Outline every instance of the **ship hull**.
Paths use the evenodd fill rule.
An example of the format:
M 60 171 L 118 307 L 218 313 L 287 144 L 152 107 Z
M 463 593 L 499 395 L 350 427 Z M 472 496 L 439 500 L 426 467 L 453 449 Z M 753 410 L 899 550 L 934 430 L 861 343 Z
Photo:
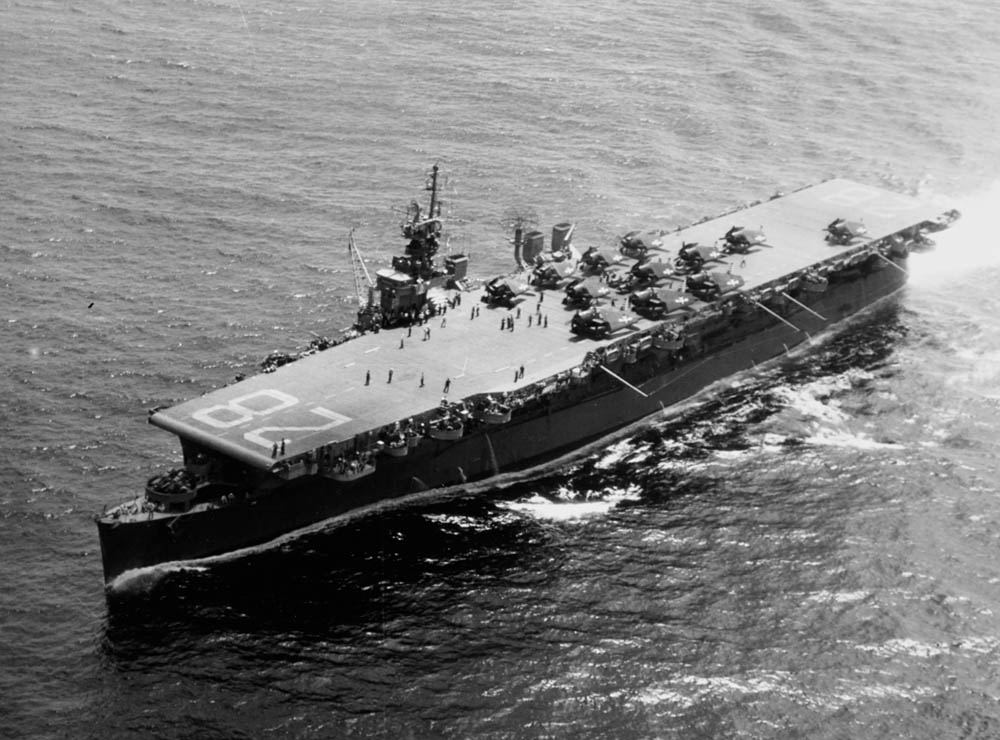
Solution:
M 202 558 L 266 542 L 283 534 L 376 503 L 388 501 L 425 489 L 451 485 L 536 465 L 555 458 L 690 397 L 715 382 L 783 354 L 803 341 L 899 290 L 905 283 L 905 272 L 885 264 L 884 269 L 856 272 L 831 283 L 824 293 L 799 296 L 808 303 L 809 311 L 793 305 L 782 313 L 783 322 L 775 318 L 748 331 L 734 322 L 733 329 L 699 352 L 667 367 L 653 358 L 628 368 L 629 382 L 643 393 L 610 380 L 586 398 L 555 399 L 545 408 L 508 424 L 482 427 L 457 441 L 425 439 L 405 457 L 381 456 L 376 473 L 347 485 L 313 475 L 294 480 L 259 498 L 240 497 L 230 503 L 171 516 L 155 514 L 146 519 L 97 517 L 106 582 L 129 570 L 165 562 Z M 905 266 L 905 259 L 896 259 L 896 267 Z

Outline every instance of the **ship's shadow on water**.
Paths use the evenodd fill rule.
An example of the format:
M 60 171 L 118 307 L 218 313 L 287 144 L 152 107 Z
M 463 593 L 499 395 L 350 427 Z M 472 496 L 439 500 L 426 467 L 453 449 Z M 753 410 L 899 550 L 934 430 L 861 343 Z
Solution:
M 165 569 L 107 593 L 108 612 L 102 650 L 112 663 L 142 662 L 158 640 L 163 651 L 203 636 L 237 632 L 293 634 L 327 640 L 352 639 L 378 629 L 379 625 L 459 602 L 470 592 L 512 577 L 542 586 L 560 560 L 563 542 L 558 524 L 511 505 L 528 497 L 558 505 L 614 499 L 616 507 L 670 507 L 686 496 L 710 496 L 727 472 L 697 465 L 720 452 L 749 450 L 756 446 L 755 432 L 785 406 L 778 389 L 800 387 L 856 369 L 882 375 L 896 372 L 890 360 L 896 342 L 908 332 L 897 304 L 889 303 L 815 347 L 719 389 L 680 415 L 656 419 L 578 459 L 542 470 L 524 482 L 435 504 L 387 510 L 233 557 Z M 608 454 L 618 444 L 628 448 L 619 456 Z M 618 496 L 626 488 L 640 493 L 633 496 Z M 792 437 L 785 444 L 800 444 Z

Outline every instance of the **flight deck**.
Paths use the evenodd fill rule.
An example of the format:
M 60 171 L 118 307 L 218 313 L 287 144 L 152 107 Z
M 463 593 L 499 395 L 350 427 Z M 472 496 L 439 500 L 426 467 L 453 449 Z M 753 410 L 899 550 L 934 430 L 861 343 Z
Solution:
M 513 307 L 488 306 L 482 287 L 449 292 L 453 306 L 421 323 L 371 332 L 281 367 L 274 372 L 254 376 L 152 415 L 149 421 L 199 445 L 261 469 L 271 469 L 277 462 L 327 445 L 338 444 L 433 410 L 444 400 L 456 401 L 483 394 L 504 394 L 546 381 L 580 366 L 588 352 L 664 323 L 634 316 L 605 339 L 584 338 L 569 331 L 574 311 L 562 305 L 563 291 L 533 288 L 519 294 Z M 744 254 L 729 254 L 705 265 L 704 269 L 737 275 L 745 281 L 740 290 L 748 294 L 823 262 L 839 258 L 909 226 L 934 219 L 940 210 L 922 200 L 837 178 L 661 236 L 662 247 L 650 253 L 650 260 L 672 263 L 684 242 L 715 245 L 732 225 L 762 230 L 767 239 Z M 868 233 L 864 239 L 849 245 L 833 245 L 824 238 L 826 225 L 839 217 L 863 221 Z M 610 293 L 600 303 L 623 311 L 626 296 Z M 673 286 L 683 288 L 683 276 Z

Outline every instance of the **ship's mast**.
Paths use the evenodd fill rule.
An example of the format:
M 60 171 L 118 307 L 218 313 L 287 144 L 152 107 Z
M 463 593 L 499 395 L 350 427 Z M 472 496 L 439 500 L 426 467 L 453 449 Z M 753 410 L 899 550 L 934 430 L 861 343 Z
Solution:
M 429 209 L 428 218 L 435 218 L 438 214 L 436 213 L 437 199 L 437 178 L 439 169 L 437 164 L 434 164 L 432 168 L 431 179 L 431 184 L 430 188 L 431 192 L 430 208 Z
M 406 248 L 406 254 L 410 260 L 409 263 L 397 263 L 394 259 L 394 268 L 417 279 L 428 280 L 434 272 L 434 259 L 439 247 L 438 241 L 441 231 L 441 223 L 438 213 L 441 208 L 437 192 L 438 166 L 434 164 L 425 189 L 432 191 L 428 214 L 422 215 L 420 206 L 416 201 L 412 202 L 408 210 L 408 220 L 402 225 L 402 235 L 410 241 Z
M 425 178 L 425 189 L 431 192 L 428 212 L 424 213 L 416 199 L 407 206 L 405 220 L 401 225 L 401 236 L 408 241 L 403 254 L 392 257 L 392 268 L 377 271 L 378 303 L 370 299 L 370 308 L 360 312 L 356 326 L 361 331 L 380 324 L 385 327 L 415 321 L 428 313 L 429 290 L 456 283 L 466 278 L 467 258 L 463 255 L 450 255 L 441 266 L 435 263 L 442 231 L 440 213 L 443 207 L 438 194 L 438 179 L 439 167 L 435 164 Z M 354 267 L 357 286 L 363 285 L 361 274 L 370 282 L 359 252 L 352 246 L 352 255 L 356 260 Z

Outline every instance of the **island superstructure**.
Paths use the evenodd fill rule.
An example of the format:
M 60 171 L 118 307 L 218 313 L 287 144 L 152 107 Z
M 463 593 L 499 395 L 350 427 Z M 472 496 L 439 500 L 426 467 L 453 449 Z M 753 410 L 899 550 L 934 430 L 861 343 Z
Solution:
M 829 180 L 682 229 L 630 232 L 609 249 L 576 249 L 572 223 L 555 224 L 549 242 L 541 231 L 515 232 L 515 253 L 526 272 L 474 279 L 465 254 L 438 255 L 443 230 L 436 166 L 429 176 L 430 201 L 426 211 L 414 201 L 402 226 L 405 251 L 372 278 L 351 239 L 351 251 L 362 299 L 355 328 L 345 340 L 173 407 L 153 411 L 148 421 L 179 436 L 184 466 L 151 479 L 143 496 L 97 516 L 106 581 L 134 568 L 228 552 L 373 503 L 479 479 L 546 461 L 691 396 L 713 382 L 784 353 L 802 341 L 898 290 L 905 283 L 908 252 L 929 243 L 928 235 L 959 217 L 915 198 L 842 179 Z

